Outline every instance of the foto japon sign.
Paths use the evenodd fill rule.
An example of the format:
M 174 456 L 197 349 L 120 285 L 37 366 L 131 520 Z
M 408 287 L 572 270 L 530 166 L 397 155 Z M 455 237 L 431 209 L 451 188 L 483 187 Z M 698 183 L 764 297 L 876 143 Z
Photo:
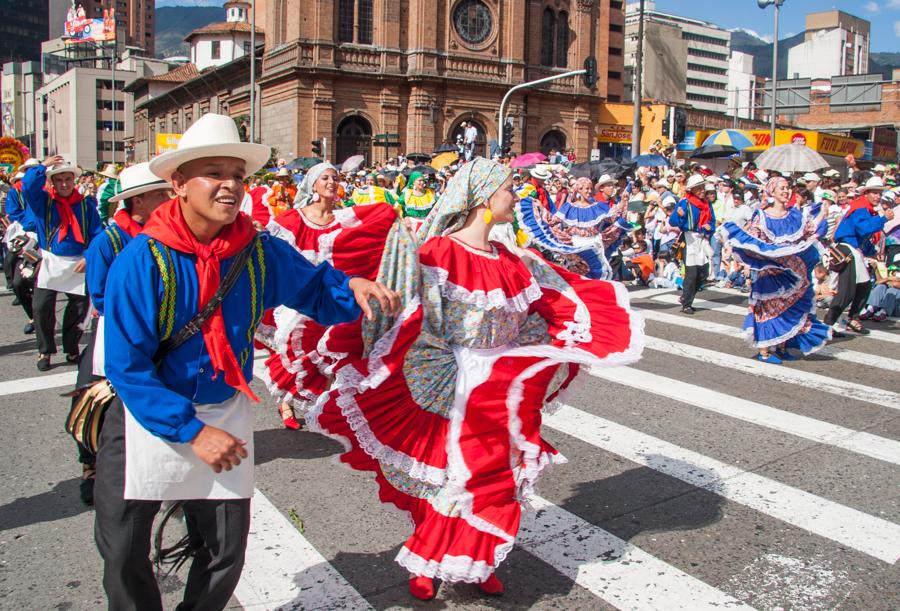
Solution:
M 776 130 L 774 146 L 794 143 L 807 146 L 822 154 L 841 157 L 851 154 L 857 157 L 861 157 L 864 149 L 863 141 L 846 137 L 805 130 Z M 758 152 L 763 151 L 773 146 L 770 130 L 743 130 L 755 145 L 743 150 L 750 152 Z M 698 131 L 696 142 L 701 143 L 713 132 L 709 131 Z

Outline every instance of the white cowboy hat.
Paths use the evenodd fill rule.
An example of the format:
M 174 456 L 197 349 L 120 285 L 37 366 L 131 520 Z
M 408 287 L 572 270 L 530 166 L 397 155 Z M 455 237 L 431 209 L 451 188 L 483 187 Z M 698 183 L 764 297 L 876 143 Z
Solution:
M 124 168 L 119 177 L 122 191 L 109 198 L 109 202 L 117 202 L 158 189 L 166 189 L 170 188 L 170 184 L 150 171 L 149 163 L 145 162 Z
M 24 174 L 21 170 L 14 175 L 12 179 L 13 181 L 20 180 L 24 178 Z
M 886 170 L 886 166 L 883 166 L 885 165 L 879 163 L 874 166 L 873 169 L 874 172 L 885 172 Z
M 870 191 L 882 191 L 886 188 L 881 178 L 874 176 L 869 178 L 864 185 L 858 187 L 857 190 L 860 193 L 864 193 Z
M 880 197 L 884 200 L 886 200 L 892 203 L 896 202 L 897 196 L 895 192 L 889 190 L 885 190 Z
M 291 172 L 286 168 L 281 166 L 275 174 L 276 177 L 289 177 L 291 176 Z
M 29 158 L 19 166 L 19 169 L 23 171 L 28 169 L 34 167 L 41 165 L 40 161 L 35 158 Z
M 607 174 L 603 174 L 597 182 L 596 184 L 597 188 L 607 184 L 617 184 L 618 182 L 616 179 Z
M 814 182 L 812 181 L 819 182 L 820 178 L 817 174 L 809 172 L 810 173 L 805 173 L 802 177 L 803 180 L 808 183 L 809 182 Z
M 823 175 L 829 177 L 840 177 L 840 173 L 836 170 L 834 169 L 829 169 L 825 171 L 824 170 Z
M 694 174 L 688 178 L 686 185 L 686 191 L 692 191 L 696 187 L 705 185 L 706 181 L 705 177 L 699 174 Z
M 221 157 L 237 158 L 246 161 L 245 174 L 249 176 L 263 167 L 270 157 L 272 148 L 265 145 L 241 141 L 234 121 L 226 115 L 209 113 L 202 116 L 184 132 L 175 150 L 164 153 L 149 161 L 149 168 L 155 175 L 168 181 L 176 170 L 186 163 L 200 158 Z
M 77 178 L 82 174 L 82 170 L 75 164 L 64 162 L 60 164 L 47 168 L 46 175 L 48 179 L 56 175 L 67 173 L 72 173 Z
M 552 173 L 549 168 L 545 165 L 540 165 L 535 167 L 530 170 L 530 175 L 535 178 L 539 180 L 548 180 L 552 177 Z
M 115 165 L 111 163 L 107 163 L 104 167 L 99 173 L 99 175 L 112 179 L 118 178 L 118 171 Z

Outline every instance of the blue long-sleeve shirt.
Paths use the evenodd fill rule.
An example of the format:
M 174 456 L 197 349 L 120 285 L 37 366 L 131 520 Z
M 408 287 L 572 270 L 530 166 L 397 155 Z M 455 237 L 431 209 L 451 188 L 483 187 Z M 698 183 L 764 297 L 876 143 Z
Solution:
M 862 251 L 864 255 L 869 256 L 874 255 L 874 248 L 870 241 L 871 236 L 877 232 L 882 231 L 887 219 L 881 216 L 871 214 L 866 208 L 858 208 L 840 221 L 834 235 L 834 242 L 847 244 Z
M 97 200 L 91 196 L 85 197 L 81 204 L 73 207 L 73 212 L 80 226 L 85 245 L 76 241 L 73 232 L 69 231 L 64 239 L 60 242 L 58 229 L 61 220 L 56 205 L 44 189 L 47 179 L 45 166 L 41 165 L 27 169 L 22 181 L 22 191 L 27 209 L 26 217 L 36 233 L 40 247 L 60 256 L 79 256 L 83 254 L 89 242 L 103 230 L 97 210 Z
M 100 315 L 104 315 L 104 299 L 109 270 L 117 256 L 132 239 L 130 235 L 117 225 L 111 224 L 99 236 L 92 240 L 85 254 L 86 267 L 85 271 L 87 289 L 92 303 Z
M 701 212 L 700 209 L 692 205 L 686 198 L 679 201 L 669 218 L 669 225 L 684 231 L 691 231 L 711 236 L 716 226 L 715 213 L 710 205 L 710 218 L 709 222 L 710 229 L 703 229 L 699 227 L 700 216 Z M 683 216 L 678 214 L 679 210 L 686 212 Z
M 8 192 L 4 205 L 4 211 L 7 217 L 13 222 L 18 222 L 22 223 L 25 217 L 25 207 L 22 201 L 20 191 L 12 187 Z
M 193 439 L 204 425 L 195 415 L 194 404 L 213 404 L 226 401 L 235 395 L 235 389 L 225 383 L 223 373 L 214 378 L 211 362 L 201 333 L 197 333 L 165 358 L 158 369 L 152 361 L 160 343 L 160 320 L 167 323 L 162 308 L 165 286 L 148 236 L 141 234 L 132 240 L 116 259 L 110 269 L 105 292 L 105 334 L 106 374 L 132 415 L 150 432 L 168 441 L 185 443 Z M 262 234 L 260 250 L 251 256 L 252 276 L 246 268 L 221 305 L 228 339 L 247 380 L 252 379 L 254 333 L 264 310 L 281 305 L 297 309 L 325 326 L 355 320 L 361 312 L 349 287 L 349 278 L 326 263 L 314 266 L 284 241 Z M 174 319 L 171 329 L 175 334 L 197 313 L 199 286 L 193 256 L 169 249 L 176 280 Z M 221 278 L 225 277 L 234 259 L 221 262 Z
M 814 219 L 818 217 L 821 211 L 824 202 L 820 201 L 809 204 L 809 217 Z M 826 236 L 828 231 L 828 225 L 827 218 L 825 218 L 817 225 L 816 234 L 820 239 Z

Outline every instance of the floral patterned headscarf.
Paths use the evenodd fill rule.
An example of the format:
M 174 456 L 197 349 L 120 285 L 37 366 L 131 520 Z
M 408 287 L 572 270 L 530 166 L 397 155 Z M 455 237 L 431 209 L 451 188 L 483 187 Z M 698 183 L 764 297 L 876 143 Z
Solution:
M 322 162 L 310 168 L 299 187 L 293 203 L 295 208 L 301 208 L 309 205 L 313 202 L 314 190 L 314 185 L 324 172 L 328 170 L 334 170 L 340 177 L 340 173 L 335 166 L 327 162 Z
M 778 185 L 781 181 L 788 182 L 787 179 L 781 176 L 777 176 L 772 178 L 767 181 L 764 188 L 764 192 L 766 196 L 763 201 L 764 205 L 769 205 L 770 200 L 774 200 L 774 193 Z
M 427 218 L 418 231 L 418 240 L 421 245 L 431 237 L 444 236 L 459 230 L 464 226 L 469 211 L 486 203 L 489 199 L 512 174 L 512 170 L 504 165 L 481 157 L 477 157 L 465 165 L 452 177 Z

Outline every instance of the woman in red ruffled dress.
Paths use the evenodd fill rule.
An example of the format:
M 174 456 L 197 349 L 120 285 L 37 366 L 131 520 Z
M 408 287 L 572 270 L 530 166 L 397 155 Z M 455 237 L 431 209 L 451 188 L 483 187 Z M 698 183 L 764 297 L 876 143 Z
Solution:
M 488 238 L 494 223 L 511 223 L 516 200 L 508 167 L 478 157 L 455 175 L 419 232 L 420 280 L 401 265 L 381 278 L 407 278 L 391 287 L 401 293 L 405 310 L 396 320 L 363 322 L 366 356 L 338 370 L 331 390 L 321 397 L 307 418 L 310 428 L 342 440 L 349 449 L 340 459 L 347 465 L 374 473 L 381 500 L 410 513 L 415 527 L 396 559 L 411 574 L 410 592 L 419 599 L 431 599 L 435 595 L 434 579 L 478 583 L 486 594 L 501 594 L 504 587 L 493 572 L 512 549 L 519 527 L 521 502 L 527 498 L 543 468 L 566 460 L 540 436 L 541 413 L 573 380 L 582 366 L 624 365 L 638 360 L 643 346 L 643 321 L 630 310 L 627 293 L 620 284 L 587 279 L 550 264 L 531 251 L 512 251 Z
M 390 204 L 348 208 L 336 207 L 339 174 L 332 164 L 322 163 L 311 168 L 298 192 L 294 207 L 270 221 L 267 227 L 270 233 L 288 242 L 313 264 L 327 262 L 349 275 L 373 279 L 377 277 L 385 250 L 401 251 L 405 256 L 415 258 L 415 244 Z M 284 425 L 290 429 L 301 429 L 299 419 L 330 385 L 330 380 L 341 359 L 362 355 L 362 345 L 360 321 L 325 328 L 296 311 L 285 306 L 265 313 L 256 337 L 257 343 L 270 352 L 261 376 L 278 402 Z

